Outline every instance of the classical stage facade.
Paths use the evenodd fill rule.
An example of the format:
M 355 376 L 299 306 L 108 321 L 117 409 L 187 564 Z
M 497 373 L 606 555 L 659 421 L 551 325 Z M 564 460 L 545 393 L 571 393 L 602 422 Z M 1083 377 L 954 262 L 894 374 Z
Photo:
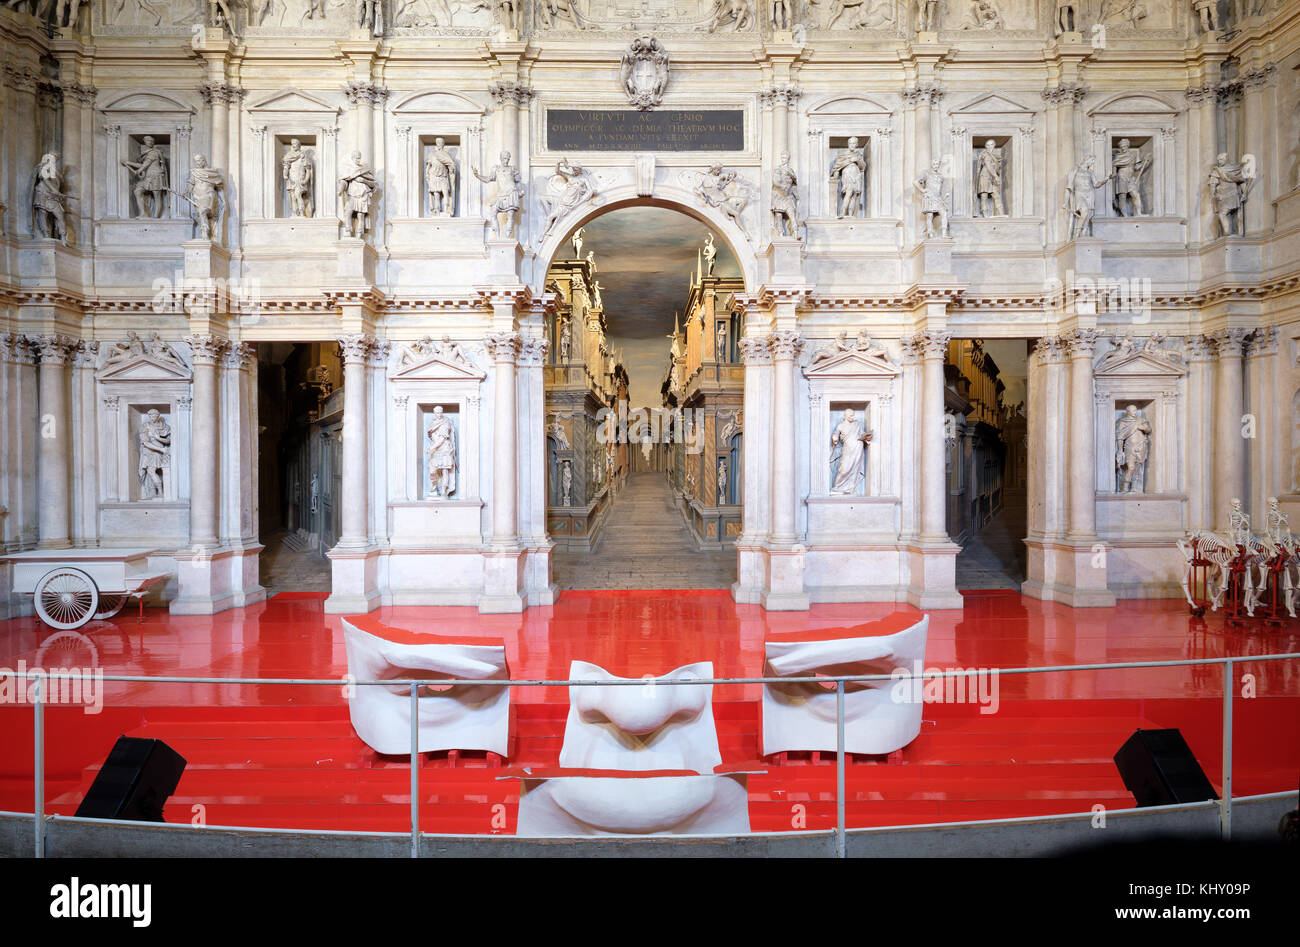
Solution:
M 904 601 L 925 609 L 958 608 L 957 545 L 1004 481 L 954 474 L 954 457 L 976 457 L 961 428 L 1017 433 L 1008 455 L 1025 493 L 1026 595 L 1081 606 L 1177 595 L 1184 562 L 1174 543 L 1192 530 L 1227 530 L 1233 499 L 1263 528 L 1270 501 L 1300 514 L 1300 84 L 1300 2 L 857 0 L 727 0 L 359 0 L 333 5 L 306 0 L 98 0 L 80 5 L 4 0 L 0 97 L 0 529 L 5 550 L 146 549 L 174 614 L 206 614 L 263 600 L 259 566 L 271 520 L 329 556 L 329 612 L 367 612 L 383 604 L 454 604 L 507 613 L 553 602 L 552 550 L 585 551 L 628 471 L 662 471 L 701 546 L 735 551 L 735 601 L 794 611 L 816 602 Z M 700 221 L 735 260 L 736 275 L 670 273 L 687 319 L 664 349 L 671 366 L 655 407 L 703 418 L 705 450 L 684 453 L 661 426 L 654 450 L 603 441 L 602 413 L 626 396 L 627 375 L 605 333 L 599 273 L 575 233 L 607 213 L 652 205 Z M 1022 406 L 1002 412 L 982 355 L 984 341 L 1017 340 L 1029 349 Z M 0 618 L 31 607 L 0 571 Z

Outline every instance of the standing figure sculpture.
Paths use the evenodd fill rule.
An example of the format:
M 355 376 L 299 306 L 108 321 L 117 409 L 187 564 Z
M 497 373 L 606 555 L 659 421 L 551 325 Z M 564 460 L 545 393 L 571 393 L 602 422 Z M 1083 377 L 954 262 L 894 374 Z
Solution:
M 570 239 L 574 250 L 574 259 L 582 260 L 582 255 L 583 235 L 586 229 L 580 226 L 572 235 Z
M 32 219 L 33 235 L 40 238 L 54 237 L 66 245 L 68 241 L 65 217 L 68 196 L 63 189 L 62 173 L 59 164 L 59 153 L 52 152 L 44 155 L 37 167 L 31 190 Z
M 1089 155 L 1071 172 L 1067 180 L 1063 208 L 1067 210 L 1070 216 L 1069 240 L 1073 240 L 1080 236 L 1092 236 L 1092 224 L 1095 212 L 1094 201 L 1094 192 L 1103 187 L 1110 181 L 1110 175 L 1099 181 L 1095 178 L 1095 158 Z
M 1078 32 L 1078 25 L 1076 9 L 1077 4 L 1073 2 L 1057 2 L 1054 20 L 1057 35 Z
M 369 233 L 371 226 L 372 203 L 378 187 L 373 170 L 362 159 L 361 152 L 353 152 L 351 157 L 355 169 L 350 173 L 340 177 L 339 186 L 339 195 L 346 198 L 342 219 L 349 236 L 363 238 Z
M 165 209 L 165 195 L 168 189 L 168 175 L 167 160 L 163 150 L 156 145 L 153 137 L 144 135 L 138 162 L 124 160 L 120 162 L 137 177 L 132 189 L 138 216 L 158 218 L 162 217 Z
M 492 200 L 492 210 L 496 220 L 496 234 L 498 238 L 511 238 L 515 237 L 516 221 L 516 214 L 521 207 L 524 189 L 519 170 L 510 164 L 511 153 L 503 150 L 500 154 L 500 163 L 486 176 L 479 173 L 476 167 L 471 164 L 471 172 L 482 182 L 496 185 Z
M 1003 199 L 1003 157 L 994 140 L 988 139 L 979 155 L 976 190 L 976 199 L 979 215 L 986 218 L 995 216 L 999 217 L 1006 216 Z
M 917 31 L 923 33 L 935 32 L 937 23 L 937 17 L 939 4 L 938 0 L 918 0 L 917 7 Z
M 221 242 L 221 220 L 226 208 L 224 184 L 221 172 L 208 166 L 207 158 L 202 154 L 196 154 L 184 197 L 190 204 L 192 217 L 201 239 Z
M 705 275 L 711 277 L 713 276 L 716 259 L 717 251 L 711 231 L 707 236 L 705 244 L 702 251 L 706 269 Z
M 717 464 L 716 482 L 717 490 L 716 505 L 727 505 L 729 501 L 728 488 L 728 472 L 727 459 L 718 457 Z
M 926 238 L 948 237 L 948 221 L 946 183 L 941 170 L 941 161 L 934 158 L 928 171 L 915 182 L 914 186 L 921 198 L 921 212 Z
M 1193 0 L 1193 9 L 1199 20 L 1200 27 L 1203 33 L 1210 35 L 1219 33 L 1221 29 L 1217 10 L 1218 0 Z
M 715 360 L 719 362 L 724 362 L 728 361 L 728 330 L 727 323 L 723 321 L 718 321 L 715 333 Z
M 445 141 L 442 137 L 437 137 L 425 163 L 425 185 L 428 198 L 428 215 L 433 216 L 449 217 L 455 214 L 455 180 L 457 169 L 456 161 L 446 148 Z
M 563 506 L 571 506 L 572 485 L 573 477 L 571 460 L 563 460 L 561 468 L 561 487 L 560 504 Z
M 566 363 L 570 360 L 572 339 L 571 324 L 570 320 L 565 319 L 561 325 L 559 341 L 559 358 L 561 362 Z
M 873 436 L 872 432 L 864 431 L 852 408 L 846 408 L 839 423 L 832 434 L 831 442 L 832 446 L 831 462 L 834 472 L 830 491 L 831 495 L 850 495 L 857 494 L 860 481 L 865 478 L 865 450 Z
M 170 466 L 170 453 L 171 433 L 170 428 L 157 409 L 150 409 L 142 420 L 138 438 L 139 447 L 138 474 L 141 487 L 141 499 L 153 499 L 163 497 L 164 490 L 163 471 Z
M 1119 492 L 1145 492 L 1145 470 L 1148 457 L 1151 429 L 1150 424 L 1134 404 L 1129 404 L 1116 424 L 1116 464 L 1120 479 Z
M 426 456 L 430 490 L 430 494 L 446 499 L 456 491 L 456 476 L 457 470 L 455 429 L 451 419 L 444 415 L 442 405 L 434 406 L 432 419 L 427 435 Z
M 1219 153 L 1216 163 L 1210 170 L 1208 178 L 1212 206 L 1219 222 L 1220 236 L 1244 235 L 1244 210 L 1254 178 L 1253 157 L 1249 155 L 1245 156 L 1243 165 L 1230 165 L 1226 153 Z
M 858 216 L 862 208 L 866 165 L 865 149 L 859 147 L 859 139 L 851 136 L 847 143 L 847 150 L 838 155 L 831 170 L 831 179 L 832 187 L 837 189 L 839 197 L 837 204 L 837 217 Z
M 793 27 L 793 12 L 791 0 L 770 0 L 770 19 L 773 30 L 790 31 Z
M 314 210 L 313 191 L 314 169 L 311 151 L 303 147 L 298 138 L 292 138 L 289 145 L 281 159 L 282 173 L 290 217 L 312 217 Z
M 1115 207 L 1119 215 L 1129 217 L 1144 216 L 1143 201 L 1141 191 L 1141 178 L 1151 165 L 1151 158 L 1131 148 L 1129 139 L 1121 139 L 1118 148 L 1112 159 L 1112 176 L 1115 180 Z
M 783 152 L 780 157 L 780 164 L 772 171 L 772 187 L 771 208 L 774 236 L 797 236 L 798 220 L 798 201 L 796 192 L 797 178 L 790 164 L 790 156 L 788 152 Z

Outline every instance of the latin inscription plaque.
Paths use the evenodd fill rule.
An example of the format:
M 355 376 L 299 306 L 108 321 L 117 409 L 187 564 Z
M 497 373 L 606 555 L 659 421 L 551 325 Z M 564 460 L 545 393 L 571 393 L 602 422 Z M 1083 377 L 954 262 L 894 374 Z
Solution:
M 744 151 L 744 123 L 742 110 L 661 109 L 652 111 L 641 111 L 630 109 L 547 109 L 547 149 L 554 151 Z

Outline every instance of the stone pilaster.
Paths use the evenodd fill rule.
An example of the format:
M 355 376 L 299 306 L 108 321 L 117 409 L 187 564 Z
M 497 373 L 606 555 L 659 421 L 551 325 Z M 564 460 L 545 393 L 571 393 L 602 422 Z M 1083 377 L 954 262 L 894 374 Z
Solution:
M 1246 447 L 1243 435 L 1244 394 L 1243 385 L 1243 354 L 1249 330 L 1229 328 L 1209 334 L 1208 339 L 1214 346 L 1216 357 L 1215 421 L 1213 445 L 1214 467 L 1214 521 L 1218 529 L 1226 532 L 1229 528 L 1229 512 L 1231 501 L 1238 498 L 1247 503 L 1249 498 L 1244 495 L 1246 483 Z
M 68 406 L 67 362 L 76 349 L 76 340 L 56 333 L 29 338 L 30 344 L 39 357 L 39 389 L 38 488 L 39 494 L 38 515 L 39 549 L 60 549 L 70 547 L 70 481 L 71 421 Z

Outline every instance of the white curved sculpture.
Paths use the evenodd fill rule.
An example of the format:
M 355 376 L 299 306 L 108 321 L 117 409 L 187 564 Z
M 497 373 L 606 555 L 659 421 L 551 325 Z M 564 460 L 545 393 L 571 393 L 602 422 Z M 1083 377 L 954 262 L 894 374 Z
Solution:
M 924 659 L 929 617 L 897 612 L 879 621 L 847 628 L 835 628 L 767 636 L 765 643 L 766 662 L 763 676 L 804 677 L 831 674 L 851 675 L 890 674 L 898 667 L 910 672 Z M 764 756 L 791 751 L 835 751 L 837 746 L 836 697 L 834 683 L 764 684 L 762 703 Z M 888 754 L 909 744 L 920 732 L 923 703 L 919 700 L 899 700 L 895 681 L 847 683 L 844 696 L 845 752 L 863 754 Z
M 712 710 L 712 685 L 673 685 L 665 681 L 712 678 L 712 663 L 702 661 L 629 686 L 570 686 L 570 707 L 558 769 L 517 769 L 512 775 L 522 779 L 517 833 L 522 836 L 733 834 L 749 832 L 747 775 L 755 769 L 723 767 Z M 571 680 L 622 681 L 596 665 L 575 660 L 570 669 Z
M 419 634 L 385 625 L 369 616 L 353 616 L 342 619 L 350 680 L 428 678 L 431 685 L 446 679 L 496 680 L 509 678 L 504 639 L 487 637 L 453 637 Z M 483 750 L 505 756 L 508 752 L 510 689 L 503 686 L 454 685 L 438 690 L 422 687 L 418 699 L 417 753 L 450 750 Z M 351 723 L 362 741 L 381 754 L 409 755 L 411 738 L 409 685 L 381 686 L 352 686 L 349 701 Z

